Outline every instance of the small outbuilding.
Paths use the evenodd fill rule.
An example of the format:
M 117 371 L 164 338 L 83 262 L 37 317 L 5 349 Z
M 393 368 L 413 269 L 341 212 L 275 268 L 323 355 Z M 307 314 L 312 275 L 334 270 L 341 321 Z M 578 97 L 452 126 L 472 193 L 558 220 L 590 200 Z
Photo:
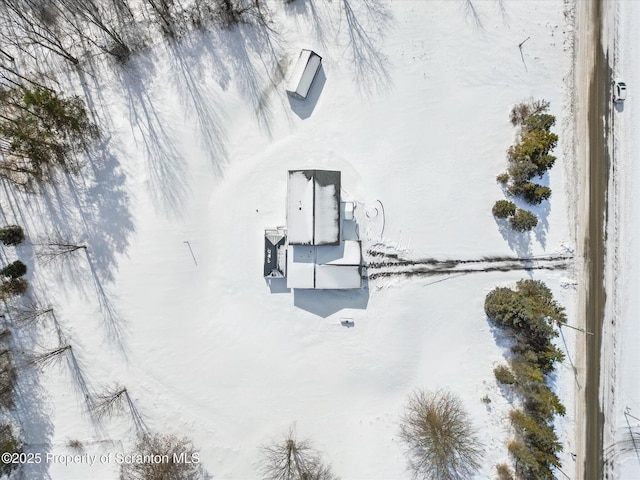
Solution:
M 286 89 L 288 93 L 297 98 L 302 99 L 306 99 L 312 84 L 321 66 L 322 58 L 316 53 L 311 50 L 303 49 L 300 54 L 291 75 Z

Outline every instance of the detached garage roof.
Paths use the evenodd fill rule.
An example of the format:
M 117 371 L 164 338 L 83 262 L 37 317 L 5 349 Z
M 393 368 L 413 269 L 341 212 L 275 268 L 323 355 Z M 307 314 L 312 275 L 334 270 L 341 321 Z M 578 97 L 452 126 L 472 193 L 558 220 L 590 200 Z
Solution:
M 300 54 L 293 70 L 286 89 L 288 92 L 302 99 L 306 98 L 316 75 L 320 67 L 322 58 L 316 53 L 307 49 L 303 49 Z
M 289 170 L 288 185 L 287 224 L 288 230 L 288 243 L 292 245 L 338 245 L 340 241 L 340 172 L 323 170 Z

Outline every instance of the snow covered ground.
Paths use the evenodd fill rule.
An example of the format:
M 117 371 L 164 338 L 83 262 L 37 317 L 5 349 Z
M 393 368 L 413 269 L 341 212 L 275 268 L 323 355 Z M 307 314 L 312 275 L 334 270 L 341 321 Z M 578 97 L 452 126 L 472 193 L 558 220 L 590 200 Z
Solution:
M 607 297 L 610 301 L 605 324 L 606 342 L 603 352 L 609 359 L 603 372 L 602 389 L 606 392 L 604 452 L 610 478 L 629 480 L 640 478 L 640 368 L 640 327 L 638 320 L 640 313 L 640 275 L 640 205 L 638 191 L 640 180 L 640 141 L 638 137 L 640 108 L 640 96 L 636 90 L 640 82 L 640 68 L 638 64 L 640 37 L 637 27 L 640 16 L 640 3 L 620 1 L 615 3 L 615 50 L 614 73 L 617 78 L 626 82 L 629 89 L 628 100 L 614 108 L 613 115 L 614 142 L 612 180 L 610 184 L 610 221 L 609 225 Z
M 105 112 L 110 141 L 87 167 L 87 178 L 66 181 L 39 200 L 9 193 L 2 206 L 5 221 L 24 224 L 33 242 L 55 227 L 90 245 L 73 260 L 45 265 L 25 246 L 20 254 L 34 272 L 30 278 L 44 302 L 54 304 L 57 323 L 49 321 L 35 340 L 18 336 L 15 342 L 34 342 L 43 350 L 70 343 L 78 363 L 71 370 L 64 362 L 22 377 L 19 411 L 30 449 L 59 454 L 71 453 L 67 442 L 79 439 L 88 454 L 107 455 L 128 449 L 134 440 L 134 423 L 127 413 L 96 429 L 84 411 L 84 393 L 117 384 L 125 387 L 148 429 L 192 437 L 209 472 L 220 479 L 255 479 L 260 445 L 286 433 L 293 423 L 301 437 L 309 437 L 342 479 L 408 479 L 397 424 L 408 394 L 418 388 L 448 388 L 462 398 L 486 446 L 479 478 L 493 477 L 495 464 L 507 461 L 509 401 L 501 394 L 491 371 L 507 352 L 506 341 L 489 326 L 483 311 L 484 296 L 492 289 L 531 276 L 523 272 L 483 273 L 445 277 L 377 278 L 360 292 L 294 291 L 268 286 L 261 275 L 264 228 L 285 224 L 287 169 L 333 169 L 342 171 L 342 197 L 365 209 L 382 204 L 384 227 L 360 214 L 363 246 L 398 251 L 411 258 L 469 259 L 510 255 L 532 256 L 572 252 L 575 241 L 570 119 L 571 15 L 563 1 L 326 2 L 297 0 L 285 6 L 274 1 L 274 33 L 267 37 L 250 27 L 198 36 L 172 48 L 160 45 L 134 62 L 127 74 L 114 70 L 100 90 L 88 88 L 97 111 Z M 542 221 L 531 236 L 500 230 L 490 211 L 494 201 L 505 197 L 494 177 L 506 168 L 505 152 L 515 136 L 507 115 L 514 104 L 529 97 L 550 100 L 560 140 L 557 163 L 545 180 L 553 190 L 551 202 L 535 210 Z M 574 331 L 564 330 L 568 358 L 558 369 L 554 384 L 569 413 L 557 423 L 564 444 L 563 471 L 572 478 L 574 441 Z M 323 67 L 306 103 L 286 97 L 280 66 L 289 66 L 304 46 L 323 56 Z M 112 458 L 96 465 L 52 463 L 28 467 L 28 478 L 43 478 L 45 469 L 53 479 L 114 478 L 118 465 Z M 547 283 L 573 320 L 576 281 L 572 270 L 532 274 Z M 344 317 L 353 318 L 353 329 L 339 325 Z

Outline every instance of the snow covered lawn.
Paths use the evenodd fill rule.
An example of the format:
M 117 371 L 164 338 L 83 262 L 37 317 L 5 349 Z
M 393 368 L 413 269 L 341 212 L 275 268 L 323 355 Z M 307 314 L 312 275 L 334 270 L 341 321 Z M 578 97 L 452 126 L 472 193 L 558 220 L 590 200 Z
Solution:
M 379 278 L 360 291 L 293 291 L 269 287 L 262 277 L 263 228 L 285 224 L 288 169 L 329 169 L 342 171 L 342 199 L 358 202 L 364 251 L 373 246 L 413 258 L 474 259 L 495 256 L 572 253 L 574 242 L 569 103 L 565 80 L 571 69 L 571 15 L 562 1 L 325 2 L 297 0 L 286 6 L 273 2 L 275 34 L 268 38 L 249 27 L 198 37 L 174 49 L 159 46 L 95 95 L 95 102 L 107 113 L 114 134 L 103 158 L 86 168 L 95 179 L 65 184 L 38 203 L 14 198 L 2 209 L 6 218 L 26 225 L 32 240 L 55 225 L 86 241 L 90 250 L 68 263 L 35 266 L 34 280 L 44 300 L 55 303 L 56 318 L 91 390 L 118 383 L 125 387 L 148 429 L 192 437 L 204 466 L 218 479 L 255 479 L 260 446 L 296 425 L 299 437 L 309 437 L 342 479 L 408 479 L 397 424 L 408 394 L 418 388 L 447 388 L 461 397 L 485 443 L 486 453 L 478 478 L 492 478 L 496 464 L 507 460 L 509 402 L 498 387 L 491 370 L 506 357 L 508 342 L 488 325 L 482 305 L 489 290 L 529 277 L 545 281 L 573 318 L 575 296 L 573 270 Z M 507 118 L 512 105 L 529 97 L 550 101 L 560 139 L 557 164 L 544 179 L 553 190 L 551 201 L 534 210 L 541 222 L 531 236 L 502 230 L 491 214 L 492 204 L 505 196 L 494 177 L 506 168 L 505 152 L 516 133 Z M 68 440 L 80 440 L 88 453 L 105 454 L 129 448 L 134 440 L 133 422 L 127 414 L 108 422 L 101 434 L 95 432 L 65 363 L 48 368 L 31 390 L 40 403 L 24 407 L 27 442 L 46 452 L 66 453 Z M 305 102 L 287 97 L 279 65 L 289 66 L 303 48 L 311 48 L 323 57 L 322 68 Z M 571 477 L 573 438 L 573 331 L 565 331 L 569 356 L 553 381 L 569 413 L 557 423 L 565 446 L 563 470 Z M 111 461 L 95 466 L 50 464 L 51 479 L 114 478 L 117 463 Z M 384 231 L 360 214 L 378 200 L 384 208 Z M 39 341 L 43 347 L 59 345 L 53 323 Z M 340 326 L 341 318 L 352 318 L 354 328 Z

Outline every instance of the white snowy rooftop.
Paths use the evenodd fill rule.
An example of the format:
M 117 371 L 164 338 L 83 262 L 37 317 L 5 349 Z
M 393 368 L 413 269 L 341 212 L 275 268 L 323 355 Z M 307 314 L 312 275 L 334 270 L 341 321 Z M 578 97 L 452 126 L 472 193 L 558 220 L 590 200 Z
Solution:
M 361 247 L 359 241 L 346 241 L 337 246 L 321 246 L 289 245 L 287 251 L 287 287 L 297 289 L 357 289 L 361 287 L 361 273 L 360 269 L 361 257 Z
M 312 170 L 295 170 L 289 171 L 288 184 L 287 215 L 288 243 L 292 245 L 338 245 L 340 240 L 340 171 Z
M 286 89 L 289 92 L 304 99 L 307 96 L 313 81 L 320 67 L 321 61 L 321 57 L 313 51 L 307 49 L 303 49 L 300 54 L 293 70 Z

